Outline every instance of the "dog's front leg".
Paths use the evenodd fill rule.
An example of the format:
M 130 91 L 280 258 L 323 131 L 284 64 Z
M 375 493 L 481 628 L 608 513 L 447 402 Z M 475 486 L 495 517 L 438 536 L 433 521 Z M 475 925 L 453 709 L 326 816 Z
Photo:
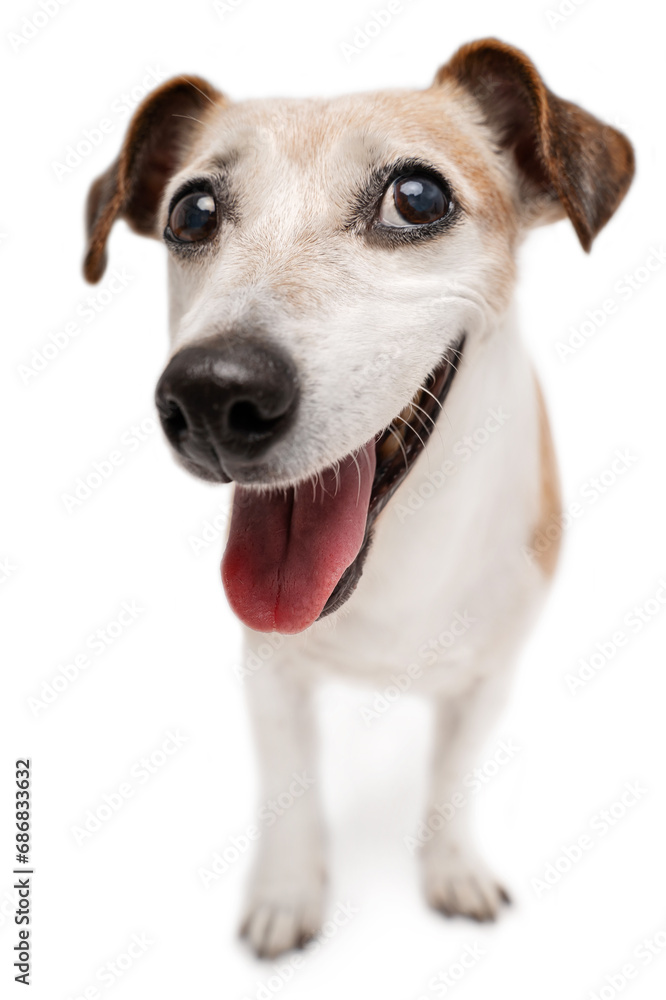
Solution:
M 241 931 L 259 956 L 270 957 L 303 944 L 320 930 L 325 880 L 322 821 L 316 771 L 316 738 L 310 685 L 295 680 L 281 656 L 265 663 L 246 682 L 247 691 L 260 766 L 262 791 L 261 835 Z
M 424 887 L 427 900 L 432 907 L 449 916 L 460 915 L 483 921 L 495 918 L 503 902 L 509 902 L 508 895 L 476 851 L 469 829 L 471 806 L 468 798 L 473 793 L 463 779 L 479 763 L 476 757 L 479 748 L 487 737 L 489 727 L 504 703 L 508 678 L 504 669 L 500 672 L 476 681 L 465 693 L 452 698 L 436 697 L 435 738 L 433 767 L 426 825 L 428 832 L 422 848 Z

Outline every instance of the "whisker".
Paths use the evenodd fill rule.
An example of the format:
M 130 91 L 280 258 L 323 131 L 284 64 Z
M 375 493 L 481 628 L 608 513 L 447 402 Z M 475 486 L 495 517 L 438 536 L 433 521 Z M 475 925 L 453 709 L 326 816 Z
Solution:
M 340 477 L 340 462 L 336 461 L 334 465 L 334 471 L 336 484 L 335 497 L 338 494 L 340 487 L 341 482 Z
M 352 452 L 352 458 L 356 467 L 358 479 L 358 483 L 357 498 L 356 505 L 358 506 L 360 500 L 361 482 L 361 474 L 359 465 L 356 456 Z
M 367 448 L 365 449 L 364 450 L 364 455 L 368 468 L 368 472 L 371 473 L 372 469 L 370 459 Z
M 203 91 L 193 83 L 191 79 L 186 79 L 184 76 L 180 77 L 184 80 L 199 93 L 215 107 L 215 102 Z
M 414 409 L 422 410 L 431 422 L 432 426 L 430 433 L 436 432 L 443 449 L 446 446 L 439 426 L 431 416 L 417 404 L 413 403 L 411 405 Z M 419 419 L 424 427 L 425 430 L 428 430 L 427 426 L 423 424 L 423 420 L 420 416 Z
M 431 432 L 431 430 L 420 415 L 420 414 L 413 412 L 415 404 L 411 403 L 410 406 L 411 416 L 413 416 L 418 420 L 422 427 L 425 432 L 429 435 Z M 415 434 L 416 432 L 412 424 L 410 422 L 410 426 Z
M 446 410 L 446 409 L 442 408 L 443 415 L 447 421 L 451 430 L 453 429 L 453 426 Z
M 425 415 L 425 416 L 431 423 L 433 428 L 436 427 L 436 422 L 430 414 L 422 407 L 412 401 L 410 405 L 412 409 L 418 410 Z M 427 425 L 423 423 L 422 418 L 418 417 L 425 429 L 427 429 Z
M 399 415 L 395 419 L 401 420 L 407 427 L 411 429 L 416 436 L 420 442 L 423 448 L 425 449 L 425 443 L 418 433 L 410 423 Z
M 405 470 L 408 471 L 409 467 L 408 458 L 406 450 L 403 442 L 401 437 L 398 433 L 396 429 L 390 424 L 387 429 L 397 440 L 403 454 L 405 463 Z
M 443 409 L 443 405 L 439 399 L 429 390 L 425 386 L 421 385 L 419 388 L 424 392 L 430 396 L 441 409 Z
M 400 419 L 409 427 L 416 436 L 420 442 L 422 446 L 424 451 L 426 451 L 426 456 L 428 461 L 428 465 L 430 469 L 430 456 L 427 452 L 426 445 L 422 438 L 411 424 L 399 415 L 396 419 Z
M 179 117 L 197 122 L 204 127 L 206 127 L 205 123 L 199 119 L 193 116 L 189 115 L 173 113 L 170 115 L 173 117 Z

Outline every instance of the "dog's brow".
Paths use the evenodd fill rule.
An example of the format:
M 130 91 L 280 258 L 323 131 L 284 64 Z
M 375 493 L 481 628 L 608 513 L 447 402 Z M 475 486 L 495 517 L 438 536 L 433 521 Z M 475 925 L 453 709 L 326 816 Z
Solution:
M 238 161 L 240 154 L 238 150 L 229 150 L 224 153 L 216 154 L 200 165 L 200 169 L 204 171 L 224 173 L 228 172 Z

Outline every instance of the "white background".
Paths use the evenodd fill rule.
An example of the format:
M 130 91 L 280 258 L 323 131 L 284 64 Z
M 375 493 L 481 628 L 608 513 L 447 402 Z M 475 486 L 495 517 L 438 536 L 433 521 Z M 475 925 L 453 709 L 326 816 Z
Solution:
M 461 1000 L 502 996 L 555 1000 L 625 995 L 633 1000 L 661 996 L 666 982 L 666 949 L 647 966 L 634 951 L 644 939 L 666 932 L 664 657 L 666 607 L 636 634 L 623 622 L 628 611 L 652 598 L 666 572 L 664 512 L 664 265 L 629 298 L 614 289 L 666 239 L 664 211 L 663 35 L 646 0 L 583 0 L 555 25 L 548 22 L 549 3 L 412 0 L 368 46 L 347 61 L 341 47 L 382 3 L 243 0 L 221 17 L 207 0 L 72 0 L 17 51 L 8 37 L 39 9 L 36 2 L 14 0 L 2 9 L 3 174 L 1 207 L 3 480 L 0 555 L 12 567 L 0 584 L 3 668 L 0 773 L 0 975 L 3 996 L 24 995 L 12 981 L 13 761 L 29 754 L 34 769 L 32 995 L 40 1000 L 80 997 L 91 985 L 116 998 L 244 997 L 432 999 L 429 980 L 450 968 L 467 944 L 478 945 L 484 956 L 451 991 Z M 190 541 L 228 502 L 227 488 L 206 486 L 178 470 L 157 430 L 132 451 L 125 432 L 153 415 L 152 392 L 166 354 L 165 250 L 118 225 L 110 243 L 111 268 L 126 268 L 132 281 L 80 334 L 27 384 L 19 372 L 94 290 L 81 280 L 82 212 L 88 186 L 117 153 L 126 121 L 113 108 L 155 68 L 162 75 L 198 72 L 233 97 L 326 94 L 399 86 L 424 86 L 460 43 L 493 34 L 526 49 L 553 90 L 623 128 L 636 145 L 639 175 L 624 205 L 586 257 L 567 222 L 537 231 L 521 251 L 519 302 L 522 327 L 544 386 L 560 459 L 565 500 L 582 502 L 584 512 L 565 533 L 564 556 L 550 601 L 522 655 L 513 700 L 484 751 L 488 761 L 499 738 L 511 738 L 521 749 L 474 800 L 481 845 L 515 896 L 515 905 L 495 927 L 445 920 L 427 910 L 419 893 L 417 865 L 402 843 L 420 819 L 428 745 L 427 713 L 407 698 L 369 727 L 358 710 L 372 703 L 372 692 L 333 687 L 322 695 L 325 796 L 331 843 L 330 913 L 347 900 L 357 913 L 302 963 L 282 988 L 271 963 L 258 963 L 235 937 L 249 852 L 206 891 L 196 873 L 255 820 L 258 793 L 241 683 L 232 671 L 239 654 L 239 628 L 225 606 L 219 576 L 222 533 L 197 556 Z M 79 847 L 71 831 L 177 728 L 188 740 L 86 843 Z M 47 708 L 35 714 L 29 703 L 130 600 L 143 609 L 131 627 L 81 673 Z M 118 447 L 125 461 L 80 507 L 68 514 L 61 496 Z M 574 696 L 564 678 L 621 628 L 631 640 Z M 595 846 L 549 890 L 539 894 L 533 881 L 585 832 Z M 610 297 L 619 308 L 566 363 L 555 348 Z M 636 460 L 597 503 L 582 498 L 586 481 L 609 467 L 617 448 L 628 449 Z M 627 781 L 638 781 L 646 792 L 604 838 L 593 830 L 595 816 L 619 798 Z M 53 166 L 105 116 L 114 122 L 111 133 L 60 180 Z M 96 980 L 97 969 L 125 953 L 133 934 L 147 934 L 151 946 L 110 988 Z M 614 993 L 605 980 L 631 961 L 638 977 Z

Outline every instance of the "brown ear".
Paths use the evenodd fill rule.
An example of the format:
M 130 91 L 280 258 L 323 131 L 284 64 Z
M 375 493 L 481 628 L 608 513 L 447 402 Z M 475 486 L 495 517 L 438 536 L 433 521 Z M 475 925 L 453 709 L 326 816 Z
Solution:
M 106 267 L 106 243 L 113 224 L 118 218 L 124 218 L 135 231 L 144 235 L 157 235 L 155 228 L 156 215 L 166 183 L 184 162 L 189 142 L 200 127 L 207 111 L 224 100 L 221 94 L 202 78 L 183 76 L 169 80 L 147 97 L 134 114 L 118 157 L 105 173 L 96 179 L 89 192 L 86 212 L 87 248 L 83 269 L 86 280 L 94 283 L 100 279 Z
M 623 134 L 598 120 L 577 106 L 554 95 L 545 85 L 533 64 L 524 53 L 495 39 L 484 39 L 462 47 L 436 75 L 435 85 L 452 79 L 472 93 L 482 107 L 487 124 L 493 129 L 501 146 L 512 151 L 521 175 L 524 196 L 532 203 L 531 209 L 557 198 L 571 220 L 584 250 L 589 251 L 593 240 L 620 204 L 631 182 L 634 172 L 634 158 L 632 146 Z

